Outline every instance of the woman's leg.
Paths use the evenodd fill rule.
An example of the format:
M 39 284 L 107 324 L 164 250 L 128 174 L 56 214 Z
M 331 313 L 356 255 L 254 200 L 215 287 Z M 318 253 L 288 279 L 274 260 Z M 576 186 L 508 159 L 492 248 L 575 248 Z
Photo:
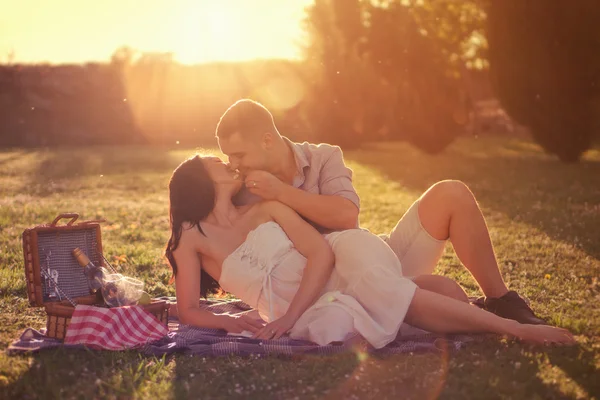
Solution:
M 411 280 L 421 289 L 440 294 L 441 295 L 452 298 L 459 301 L 467 303 L 469 302 L 468 296 L 459 284 L 453 280 L 447 277 L 439 275 L 419 275 Z
M 513 320 L 506 319 L 463 302 L 421 289 L 416 289 L 404 321 L 419 328 L 433 332 L 444 333 L 486 332 L 512 336 L 526 341 L 538 343 L 555 343 L 568 344 L 575 343 L 572 336 L 566 329 L 542 325 L 529 325 L 521 324 Z
M 400 263 L 389 247 L 379 238 L 366 231 L 350 230 L 329 235 L 328 239 L 336 256 L 336 271 L 346 284 L 341 283 L 343 291 L 352 296 L 373 316 L 377 314 L 377 320 L 383 323 L 390 320 L 389 311 L 396 310 L 392 307 L 383 307 L 386 301 L 389 305 L 401 306 L 393 302 L 411 302 L 404 320 L 411 325 L 433 332 L 446 333 L 473 332 L 486 332 L 504 334 L 539 343 L 549 342 L 564 343 L 571 343 L 573 339 L 569 332 L 563 329 L 541 325 L 524 325 L 512 320 L 502 318 L 461 301 L 422 289 L 417 288 L 412 296 L 415 283 L 402 276 Z

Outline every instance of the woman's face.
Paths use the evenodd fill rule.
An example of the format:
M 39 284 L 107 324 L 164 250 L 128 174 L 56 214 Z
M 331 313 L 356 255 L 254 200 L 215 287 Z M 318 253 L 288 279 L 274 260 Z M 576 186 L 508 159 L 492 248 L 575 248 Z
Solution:
M 234 185 L 236 191 L 240 189 L 243 182 L 239 173 L 231 169 L 229 165 L 223 162 L 220 158 L 212 156 L 207 156 L 202 158 L 202 161 L 209 175 L 216 185 Z

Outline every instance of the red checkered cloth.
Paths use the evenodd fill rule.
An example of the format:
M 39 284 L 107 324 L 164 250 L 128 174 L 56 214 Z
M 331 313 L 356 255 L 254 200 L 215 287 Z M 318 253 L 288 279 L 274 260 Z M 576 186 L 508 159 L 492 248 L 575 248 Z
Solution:
M 66 344 L 82 344 L 94 349 L 121 350 L 139 347 L 161 339 L 170 331 L 153 315 L 139 306 L 135 306 L 112 308 L 105 308 L 83 305 L 77 305 L 67 330 L 64 342 Z

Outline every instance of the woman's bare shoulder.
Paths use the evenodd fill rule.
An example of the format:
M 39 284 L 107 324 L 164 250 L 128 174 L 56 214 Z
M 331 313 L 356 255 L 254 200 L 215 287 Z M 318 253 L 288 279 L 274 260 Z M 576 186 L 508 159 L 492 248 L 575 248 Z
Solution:
M 181 236 L 180 241 L 195 248 L 201 248 L 206 241 L 206 237 L 200 231 L 200 227 L 194 224 L 185 221 L 182 225 Z

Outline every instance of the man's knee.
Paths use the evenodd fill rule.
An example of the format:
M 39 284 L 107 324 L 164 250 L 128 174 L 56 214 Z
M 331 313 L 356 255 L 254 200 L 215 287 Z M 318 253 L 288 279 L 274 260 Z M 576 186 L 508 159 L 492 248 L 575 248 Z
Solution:
M 470 190 L 463 182 L 454 180 L 446 180 L 435 184 L 420 198 L 418 211 L 420 220 L 423 227 L 431 236 L 439 240 L 445 240 L 449 238 L 449 233 L 451 217 L 457 212 L 471 209 L 475 210 L 478 206 Z
M 427 190 L 423 196 L 422 200 L 445 204 L 452 204 L 456 205 L 461 204 L 474 204 L 474 196 L 473 194 L 466 184 L 458 180 L 445 180 L 436 183 Z

